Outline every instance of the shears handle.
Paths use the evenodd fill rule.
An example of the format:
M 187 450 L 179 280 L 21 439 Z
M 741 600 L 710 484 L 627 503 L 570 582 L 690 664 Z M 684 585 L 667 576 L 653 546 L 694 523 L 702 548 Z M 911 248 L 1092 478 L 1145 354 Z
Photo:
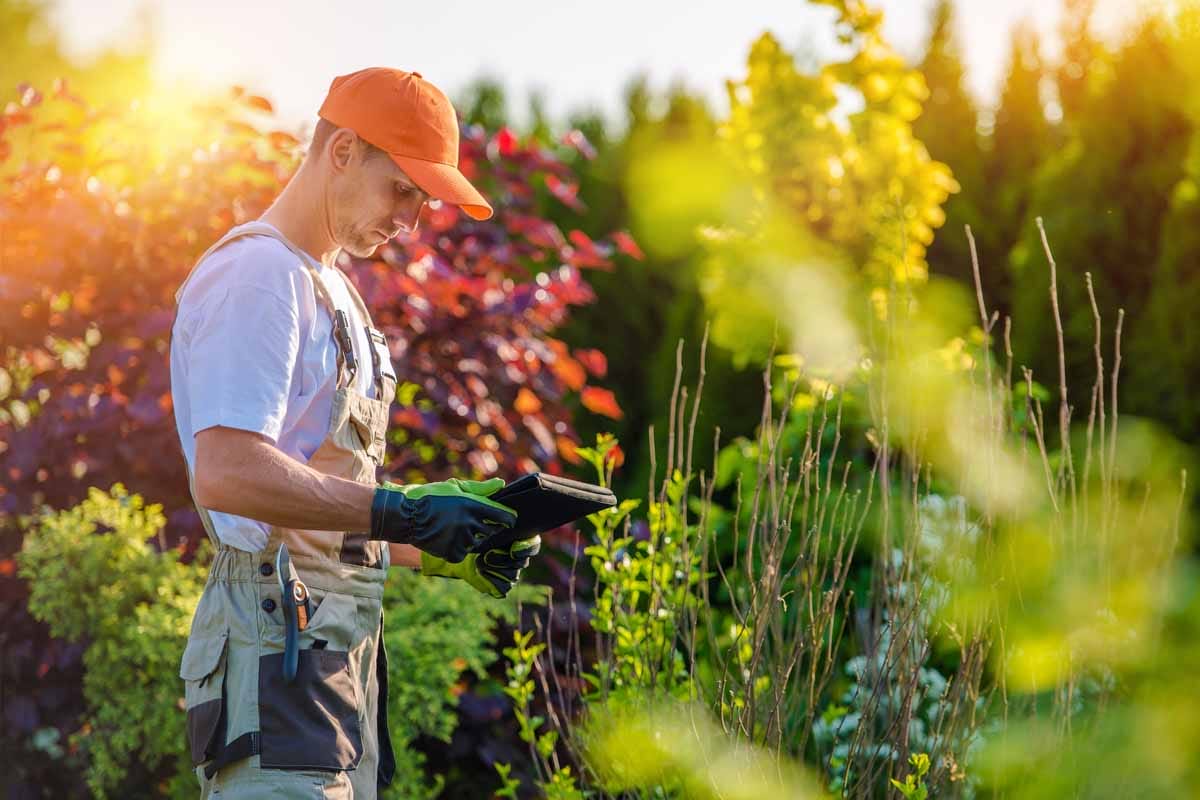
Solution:
M 285 621 L 285 638 L 283 664 L 283 681 L 288 684 L 293 683 L 298 670 L 299 632 L 307 628 L 309 619 L 309 602 L 307 588 L 303 582 L 298 580 L 288 580 L 284 585 L 281 600 Z

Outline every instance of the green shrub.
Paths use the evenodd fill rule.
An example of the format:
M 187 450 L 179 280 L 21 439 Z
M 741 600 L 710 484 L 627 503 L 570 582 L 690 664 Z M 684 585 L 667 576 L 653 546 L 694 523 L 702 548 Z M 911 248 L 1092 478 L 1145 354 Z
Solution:
M 158 535 L 166 522 L 160 505 L 147 505 L 118 483 L 107 493 L 92 487 L 86 500 L 71 509 L 46 513 L 35 519 L 19 558 L 21 575 L 31 583 L 30 612 L 49 625 L 52 635 L 74 641 L 86 641 L 84 691 L 87 710 L 69 741 L 86 755 L 88 785 L 97 797 L 128 796 L 134 786 L 154 777 L 158 793 L 181 797 L 196 793 L 184 744 L 183 685 L 177 675 L 192 612 L 203 588 L 205 569 L 202 561 L 184 565 L 175 551 L 159 552 L 147 542 Z
M 389 725 L 397 760 L 397 772 L 392 785 L 384 796 L 399 798 L 432 798 L 439 795 L 445 781 L 442 775 L 427 776 L 424 769 L 425 757 L 410 746 L 418 736 L 429 736 L 449 743 L 457 723 L 457 686 L 468 671 L 483 679 L 498 655 L 495 624 L 499 619 L 515 624 L 517 599 L 530 603 L 537 591 L 528 587 L 516 586 L 503 602 L 483 595 L 465 583 L 438 579 L 427 579 L 408 569 L 394 569 L 385 591 L 385 638 L 389 661 Z
M 84 690 L 87 708 L 69 742 L 87 760 L 87 783 L 96 797 L 156 796 L 194 798 L 197 788 L 185 746 L 183 686 L 177 674 L 194 609 L 203 588 L 211 549 L 205 544 L 195 562 L 183 564 L 177 551 L 161 551 L 152 544 L 166 524 L 162 510 L 116 483 L 108 493 L 92 487 L 86 500 L 71 509 L 45 512 L 32 520 L 19 561 L 21 575 L 31 583 L 30 613 L 49 625 L 53 636 L 86 643 Z M 504 602 L 485 597 L 471 587 L 444 580 L 427 580 L 404 568 L 391 572 L 385 593 L 386 641 L 389 653 L 389 725 L 399 767 L 388 797 L 436 797 L 444 780 L 438 775 L 430 781 L 423 771 L 424 757 L 410 746 L 421 734 L 449 741 L 455 727 L 456 686 L 468 670 L 482 677 L 496 657 L 495 621 L 515 621 L 517 598 L 527 601 L 537 591 L 520 586 Z M 42 749 L 67 755 L 56 741 L 42 742 Z

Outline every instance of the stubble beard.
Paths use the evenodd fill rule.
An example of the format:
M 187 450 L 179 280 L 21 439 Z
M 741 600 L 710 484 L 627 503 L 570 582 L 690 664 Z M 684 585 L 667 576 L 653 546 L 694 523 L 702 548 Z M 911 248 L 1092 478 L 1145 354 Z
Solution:
M 347 232 L 341 245 L 341 249 L 353 257 L 362 258 L 367 258 L 372 256 L 379 245 L 375 240 L 377 236 L 375 231 L 362 231 L 351 227 Z

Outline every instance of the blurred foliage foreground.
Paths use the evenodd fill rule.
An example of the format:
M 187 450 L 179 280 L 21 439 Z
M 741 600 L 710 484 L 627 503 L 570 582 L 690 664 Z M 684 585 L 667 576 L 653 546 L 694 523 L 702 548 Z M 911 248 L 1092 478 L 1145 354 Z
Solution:
M 641 141 L 628 178 L 632 217 L 647 255 L 700 245 L 713 343 L 765 366 L 757 435 L 726 443 L 697 441 L 707 337 L 693 385 L 685 385 L 680 344 L 664 447 L 652 448 L 648 495 L 591 518 L 570 554 L 570 579 L 550 594 L 552 614 L 531 614 L 399 575 L 389 592 L 396 740 L 405 746 L 421 735 L 448 737 L 459 671 L 483 671 L 494 656 L 492 616 L 518 625 L 503 649 L 506 694 L 522 748 L 495 754 L 495 796 L 697 798 L 895 797 L 1185 797 L 1194 795 L 1200 752 L 1195 674 L 1200 666 L 1200 582 L 1192 549 L 1188 455 L 1165 431 L 1119 412 L 1124 313 L 1106 323 L 1088 275 L 1060 277 L 1050 239 L 1036 226 L 1056 372 L 1035 376 L 1013 360 L 1009 319 L 989 310 L 970 229 L 966 233 L 976 293 L 928 277 L 925 250 L 957 185 L 946 167 L 931 159 L 911 128 L 925 98 L 925 83 L 880 39 L 880 15 L 853 0 L 832 0 L 846 59 L 806 73 L 768 35 L 753 45 L 745 80 L 730 83 L 731 111 L 714 139 Z M 159 509 L 115 486 L 70 509 L 31 517 L 19 564 L 32 589 L 28 607 L 58 635 L 85 643 L 85 724 L 66 742 L 44 729 L 33 746 L 62 759 L 84 760 L 93 793 L 121 796 L 140 780 L 160 794 L 193 792 L 182 756 L 176 665 L 206 555 L 187 563 L 156 543 L 164 521 Z M 1068 385 L 1063 327 L 1058 288 L 1069 283 L 1092 320 L 1091 384 Z M 615 439 L 601 436 L 593 447 L 563 448 L 608 483 L 621 457 Z M 440 791 L 411 756 L 396 796 L 434 796 Z M 714 468 L 698 468 L 695 453 L 712 447 Z
M 1057 401 L 1012 356 L 1010 323 L 988 309 L 970 229 L 966 230 L 976 291 L 926 277 L 923 254 L 953 181 L 912 135 L 924 85 L 879 39 L 879 16 L 856 2 L 833 2 L 850 56 L 811 75 L 802 72 L 769 36 L 754 44 L 746 80 L 730 84 L 731 113 L 716 144 L 694 143 L 708 158 L 681 158 L 678 142 L 650 154 L 647 178 L 632 210 L 658 219 L 662 235 L 637 227 L 648 253 L 694 230 L 706 245 L 714 341 L 756 358 L 782 341 L 767 373 L 758 435 L 720 448 L 713 475 L 691 469 L 702 371 L 690 400 L 677 374 L 662 484 L 651 492 L 644 537 L 635 523 L 620 534 L 600 518 L 590 553 L 598 584 L 592 622 L 603 638 L 582 704 L 587 723 L 572 728 L 548 710 L 547 726 L 564 738 L 586 785 L 626 796 L 757 797 L 842 796 L 1177 797 L 1194 795 L 1199 738 L 1194 728 L 1197 599 L 1186 451 L 1153 424 L 1119 415 L 1123 311 L 1105 323 L 1088 273 L 1069 277 L 1092 323 L 1091 384 L 1068 386 L 1058 267 L 1039 218 L 1035 224 L 1054 373 L 1037 377 L 1057 390 Z M 692 207 L 670 193 L 699 182 Z M 548 758 L 544 775 L 559 783 L 565 765 Z M 840 120 L 836 96 L 861 100 Z

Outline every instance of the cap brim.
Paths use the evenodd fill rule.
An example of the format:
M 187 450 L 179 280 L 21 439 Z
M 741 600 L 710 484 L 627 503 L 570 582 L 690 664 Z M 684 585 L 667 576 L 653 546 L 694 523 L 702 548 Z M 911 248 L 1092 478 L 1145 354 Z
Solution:
M 485 220 L 493 216 L 493 209 L 487 201 L 455 166 L 397 154 L 389 154 L 395 163 L 424 191 L 432 198 L 461 207 L 468 215 L 477 220 Z

